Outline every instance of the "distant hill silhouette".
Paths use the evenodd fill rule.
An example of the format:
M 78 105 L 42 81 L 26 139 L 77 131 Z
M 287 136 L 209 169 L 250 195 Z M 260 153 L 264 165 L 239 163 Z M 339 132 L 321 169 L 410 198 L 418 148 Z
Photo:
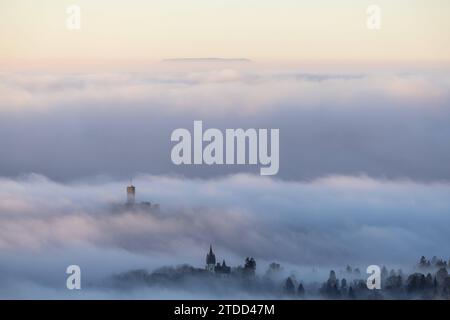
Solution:
M 218 63 L 216 62 L 223 63 L 237 62 L 242 63 L 248 63 L 252 62 L 251 60 L 244 58 L 219 58 L 212 57 L 208 58 L 181 58 L 165 59 L 161 61 L 164 62 L 180 62 L 185 63 L 183 62 L 190 63 L 194 62 L 197 63 L 205 63 L 203 62 L 212 63 Z

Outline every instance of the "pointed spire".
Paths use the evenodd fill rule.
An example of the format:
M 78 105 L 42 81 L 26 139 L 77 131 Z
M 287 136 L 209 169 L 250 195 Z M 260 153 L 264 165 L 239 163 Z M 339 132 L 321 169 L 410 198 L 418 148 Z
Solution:
M 210 243 L 210 254 L 214 253 L 213 252 L 212 249 L 212 245 Z

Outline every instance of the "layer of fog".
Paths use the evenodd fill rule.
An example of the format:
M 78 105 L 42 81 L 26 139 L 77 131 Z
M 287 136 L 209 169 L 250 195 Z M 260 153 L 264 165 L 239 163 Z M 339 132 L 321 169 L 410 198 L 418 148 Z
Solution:
M 276 261 L 283 266 L 287 274 L 295 273 L 299 279 L 310 278 L 312 267 L 327 271 L 330 267 L 343 269 L 348 264 L 362 269 L 371 264 L 386 265 L 392 267 L 413 265 L 421 255 L 448 257 L 449 232 L 450 185 L 446 183 L 421 183 L 405 180 L 376 180 L 368 177 L 332 176 L 308 182 L 292 182 L 249 175 L 237 175 L 211 180 L 189 179 L 164 176 L 140 176 L 135 179 L 138 201 L 149 201 L 161 204 L 161 211 L 153 213 L 115 210 L 125 201 L 125 181 L 102 179 L 61 184 L 39 175 L 29 175 L 16 179 L 1 178 L 0 184 L 0 278 L 2 297 L 50 297 L 114 298 L 203 297 L 207 292 L 183 292 L 182 288 L 174 290 L 140 288 L 131 292 L 109 289 L 102 290 L 97 286 L 113 275 L 135 269 L 153 270 L 161 266 L 187 263 L 200 268 L 204 267 L 206 253 L 211 243 L 220 262 L 224 258 L 230 266 L 242 265 L 245 257 L 252 256 L 257 260 L 257 274 L 263 274 L 270 262 Z M 85 289 L 80 293 L 72 293 L 65 289 L 65 268 L 71 264 L 79 264 L 82 268 Z M 245 293 L 237 292 L 236 296 L 243 297 Z
M 0 175 L 14 177 L 23 173 L 36 172 L 61 182 L 104 174 L 123 179 L 140 172 L 158 175 L 175 173 L 191 177 L 214 177 L 226 174 L 244 172 L 255 173 L 259 170 L 257 166 L 174 166 L 170 160 L 170 133 L 177 128 L 192 128 L 193 120 L 203 120 L 205 128 L 280 128 L 280 179 L 307 180 L 329 175 L 367 175 L 374 178 L 409 179 L 424 182 L 450 180 L 450 149 L 448 141 L 450 134 L 450 80 L 448 73 L 346 74 L 310 74 L 297 70 L 223 68 L 192 70 L 166 71 L 161 67 L 155 71 L 87 74 L 0 73 Z

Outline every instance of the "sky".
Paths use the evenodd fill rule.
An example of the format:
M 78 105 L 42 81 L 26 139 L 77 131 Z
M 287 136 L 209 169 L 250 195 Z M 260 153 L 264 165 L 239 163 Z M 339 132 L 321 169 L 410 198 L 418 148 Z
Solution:
M 41 0 L 3 0 L 0 5 L 0 62 L 2 66 L 45 63 L 51 66 L 58 62 L 66 66 L 74 61 L 120 61 L 131 64 L 137 61 L 157 61 L 168 58 L 201 57 L 245 58 L 259 61 L 302 61 L 306 60 L 335 61 L 414 61 L 418 63 L 437 63 L 448 64 L 450 55 L 450 3 L 445 0 L 422 0 L 376 1 L 354 0 L 332 1 L 328 0 L 308 1 L 283 0 L 279 1 L 259 0 L 240 1 L 236 0 L 185 0 L 151 1 L 81 0 L 77 1 Z M 66 29 L 66 7 L 72 3 L 81 7 L 81 30 L 73 31 Z M 381 30 L 373 31 L 366 28 L 367 6 L 375 4 L 381 8 L 382 21 Z

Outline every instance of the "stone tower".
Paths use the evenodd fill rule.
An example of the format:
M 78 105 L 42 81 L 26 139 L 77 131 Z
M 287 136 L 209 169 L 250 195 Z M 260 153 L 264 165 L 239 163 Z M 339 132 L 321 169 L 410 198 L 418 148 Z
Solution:
M 133 206 L 135 203 L 135 186 L 131 185 L 130 185 L 128 186 L 127 187 L 127 205 Z

